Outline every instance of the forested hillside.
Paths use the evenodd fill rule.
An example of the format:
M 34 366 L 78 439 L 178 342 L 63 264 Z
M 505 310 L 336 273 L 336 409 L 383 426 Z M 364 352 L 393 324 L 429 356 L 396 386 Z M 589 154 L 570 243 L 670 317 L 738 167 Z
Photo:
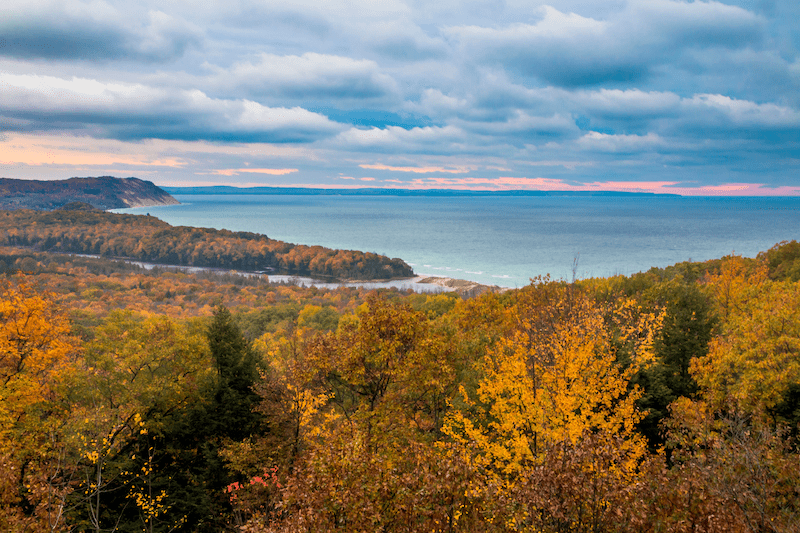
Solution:
M 92 211 L 58 210 L 49 212 L 18 210 L 0 212 L 0 245 L 33 247 L 37 250 L 89 254 L 176 265 L 262 271 L 340 279 L 387 279 L 413 276 L 413 270 L 400 259 L 392 259 L 372 253 L 330 249 L 319 246 L 296 245 L 275 240 L 259 234 L 202 228 L 174 227 L 153 217 Z
M 109 176 L 100 177 L 72 178 L 63 180 L 29 180 L 0 178 L 0 209 L 26 209 L 49 210 L 56 209 L 73 202 L 82 202 L 104 210 L 139 206 L 172 205 L 179 203 L 175 198 L 151 182 L 135 178 L 117 178 Z
M 731 256 L 703 263 L 684 263 L 631 276 L 569 282 L 538 279 L 522 289 L 464 299 L 453 294 L 425 295 L 397 291 L 329 290 L 272 285 L 245 277 L 146 271 L 106 259 L 72 258 L 25 250 L 1 249 L 0 334 L 0 531 L 371 532 L 800 532 L 800 326 L 799 243 L 780 244 L 754 259 Z

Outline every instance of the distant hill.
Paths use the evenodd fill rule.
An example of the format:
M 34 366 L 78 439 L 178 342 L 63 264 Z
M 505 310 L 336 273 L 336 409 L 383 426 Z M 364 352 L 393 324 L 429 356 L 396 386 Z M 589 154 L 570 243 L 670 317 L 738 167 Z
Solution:
M 131 207 L 142 207 L 162 205 L 172 205 L 180 203 L 168 193 L 151 182 L 135 178 L 117 178 L 109 176 L 100 177 L 72 178 L 64 180 L 25 180 L 0 178 L 0 209 L 8 210 L 19 209 L 53 210 L 74 202 L 81 202 L 103 210 Z

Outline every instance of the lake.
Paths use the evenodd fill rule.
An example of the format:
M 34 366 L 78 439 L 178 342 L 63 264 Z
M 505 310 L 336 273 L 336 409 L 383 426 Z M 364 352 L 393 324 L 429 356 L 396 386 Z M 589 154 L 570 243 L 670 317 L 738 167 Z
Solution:
M 261 233 L 285 242 L 373 252 L 404 259 L 419 274 L 451 277 L 506 287 L 526 286 L 532 277 L 549 274 L 554 278 L 571 279 L 574 265 L 577 278 L 636 273 L 654 266 L 663 267 L 685 260 L 702 261 L 734 253 L 751 257 L 781 241 L 800 238 L 800 198 L 743 197 L 605 196 L 391 196 L 174 194 L 182 205 L 126 209 L 116 211 L 138 214 L 149 213 L 171 224 Z

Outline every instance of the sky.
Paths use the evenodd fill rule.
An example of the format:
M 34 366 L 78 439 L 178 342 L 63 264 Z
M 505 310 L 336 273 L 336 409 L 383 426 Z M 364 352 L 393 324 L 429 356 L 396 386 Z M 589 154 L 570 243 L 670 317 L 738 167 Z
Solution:
M 223 185 L 345 188 L 376 187 L 456 189 L 615 190 L 704 195 L 800 195 L 800 2 L 789 0 L 676 1 L 672 0 L 429 1 L 367 0 L 209 0 L 201 2 L 178 0 L 4 0 L 0 6 L 0 177 L 59 180 L 75 176 L 135 176 L 163 186 Z

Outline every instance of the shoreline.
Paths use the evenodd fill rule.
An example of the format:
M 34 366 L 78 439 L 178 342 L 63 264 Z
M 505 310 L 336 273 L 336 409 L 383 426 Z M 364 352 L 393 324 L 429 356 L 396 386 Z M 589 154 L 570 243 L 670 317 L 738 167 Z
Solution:
M 495 285 L 491 286 L 472 281 L 441 276 L 422 275 L 406 278 L 363 280 L 325 280 L 304 276 L 288 274 L 271 274 L 261 271 L 246 271 L 214 267 L 204 267 L 155 263 L 120 257 L 112 258 L 89 254 L 32 250 L 41 253 L 48 253 L 95 259 L 119 261 L 138 266 L 146 270 L 157 268 L 180 271 L 188 273 L 203 272 L 265 278 L 267 283 L 295 285 L 301 287 L 314 287 L 332 289 L 343 287 L 361 287 L 369 289 L 394 288 L 400 290 L 413 290 L 420 293 L 435 293 L 454 292 L 463 297 L 471 297 L 487 292 L 504 292 L 512 289 Z
M 369 289 L 392 288 L 400 290 L 412 290 L 416 292 L 435 293 L 454 292 L 465 297 L 474 296 L 487 292 L 504 292 L 512 289 L 504 287 L 484 285 L 476 282 L 454 278 L 424 275 L 416 275 L 410 278 L 397 278 L 389 280 L 380 279 L 370 280 L 325 280 L 304 276 L 288 274 L 273 274 L 209 267 L 201 267 L 160 264 L 117 258 L 118 260 L 137 265 L 148 270 L 155 268 L 163 268 L 197 272 L 201 271 L 252 277 L 262 277 L 266 278 L 267 283 L 296 285 L 302 287 L 314 287 L 332 289 L 343 287 L 361 287 Z M 100 257 L 81 254 L 71 254 L 86 257 Z
M 422 278 L 418 283 L 437 285 L 451 289 L 455 292 L 462 293 L 469 293 L 480 294 L 484 292 L 504 292 L 513 289 L 506 287 L 502 287 L 495 285 L 487 285 L 472 281 L 447 277 L 426 275 L 428 276 L 417 276 Z

